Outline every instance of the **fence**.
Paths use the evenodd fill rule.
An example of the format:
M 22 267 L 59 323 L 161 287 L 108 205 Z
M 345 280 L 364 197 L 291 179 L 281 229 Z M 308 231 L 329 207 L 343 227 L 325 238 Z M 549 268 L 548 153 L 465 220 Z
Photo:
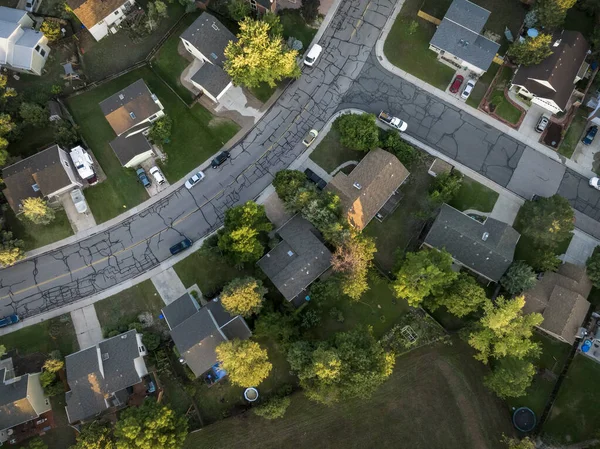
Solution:
M 417 16 L 427 21 L 436 25 L 440 25 L 441 21 L 441 20 L 421 10 L 419 10 L 417 14 Z

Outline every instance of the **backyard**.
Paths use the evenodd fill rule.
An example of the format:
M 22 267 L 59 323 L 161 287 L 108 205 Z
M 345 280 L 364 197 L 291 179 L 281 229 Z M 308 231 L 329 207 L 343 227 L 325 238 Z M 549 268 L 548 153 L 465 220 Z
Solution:
M 457 194 L 449 203 L 449 205 L 461 211 L 472 209 L 482 212 L 488 213 L 491 212 L 498 198 L 499 194 L 493 190 L 468 177 L 464 177 L 461 187 Z
M 249 413 L 224 420 L 189 435 L 185 447 L 189 449 L 214 448 L 277 448 L 292 446 L 299 449 L 321 447 L 398 447 L 399 442 L 410 449 L 438 448 L 455 449 L 505 448 L 500 442 L 502 434 L 512 435 L 512 430 L 508 414 L 500 401 L 483 386 L 481 380 L 488 368 L 473 359 L 471 350 L 456 338 L 451 346 L 439 344 L 418 349 L 398 358 L 393 375 L 368 399 L 358 399 L 341 402 L 329 407 L 312 402 L 300 393 L 293 394 L 291 404 L 283 419 L 269 421 Z
M 331 173 L 341 164 L 348 161 L 359 161 L 364 157 L 366 153 L 361 151 L 352 150 L 345 147 L 340 143 L 340 139 L 339 132 L 332 128 L 312 152 L 309 157 L 314 162 L 324 169 L 327 173 Z
M 558 152 L 569 159 L 573 154 L 585 130 L 587 123 L 587 118 L 588 114 L 582 108 L 578 108 L 565 136 L 559 147 Z
M 73 235 L 73 230 L 65 212 L 63 209 L 56 210 L 55 214 L 55 218 L 50 224 L 46 225 L 35 224 L 28 220 L 17 218 L 11 209 L 7 209 L 3 214 L 6 221 L 6 227 L 13 233 L 15 237 L 24 241 L 24 250 L 27 251 L 55 242 Z
M 108 178 L 105 182 L 84 191 L 97 223 L 105 222 L 148 198 L 146 191 L 138 182 L 133 170 L 123 168 L 108 143 L 116 137 L 112 129 L 104 117 L 98 105 L 101 101 L 139 79 L 143 78 L 149 88 L 161 101 L 165 108 L 165 113 L 173 119 L 173 124 L 170 143 L 164 145 L 164 150 L 168 157 L 168 162 L 162 168 L 164 173 L 171 182 L 176 181 L 217 152 L 238 130 L 238 125 L 224 119 L 214 119 L 210 112 L 197 103 L 189 109 L 149 67 L 143 67 L 121 76 L 92 90 L 68 99 L 67 104 L 80 128 L 81 133 L 102 167 Z

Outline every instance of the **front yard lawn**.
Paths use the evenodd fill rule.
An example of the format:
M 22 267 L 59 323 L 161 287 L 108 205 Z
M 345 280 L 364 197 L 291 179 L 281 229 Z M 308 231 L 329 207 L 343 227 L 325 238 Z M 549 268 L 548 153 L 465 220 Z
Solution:
M 498 64 L 492 63 L 489 68 L 487 72 L 478 79 L 476 84 L 474 88 L 466 102 L 469 105 L 477 109 L 485 95 L 493 79 L 496 75 L 500 67 Z
M 359 161 L 367 154 L 364 152 L 352 150 L 345 147 L 340 143 L 340 137 L 338 131 L 332 128 L 313 151 L 309 156 L 311 160 L 317 164 L 327 172 L 331 174 L 341 164 L 348 161 Z
M 37 225 L 25 219 L 21 220 L 15 216 L 11 209 L 7 209 L 4 215 L 8 229 L 13 232 L 14 236 L 24 241 L 24 249 L 27 251 L 47 245 L 73 235 L 73 230 L 67 217 L 66 212 L 62 209 L 57 210 L 54 221 L 47 225 Z
M 34 325 L 25 327 L 19 330 L 0 337 L 0 345 L 4 345 L 7 350 L 16 349 L 22 355 L 37 353 L 47 354 L 54 350 L 59 350 L 63 356 L 67 355 L 79 350 L 74 328 L 71 319 L 70 314 L 65 314 Z
M 238 126 L 229 120 L 221 119 L 216 120 L 205 108 L 198 104 L 189 109 L 149 67 L 142 67 L 85 93 L 69 98 L 67 104 L 80 128 L 81 133 L 98 160 L 108 178 L 105 182 L 84 191 L 97 223 L 104 222 L 137 205 L 148 198 L 146 191 L 138 182 L 133 170 L 124 169 L 119 162 L 109 144 L 116 136 L 103 115 L 98 104 L 106 98 L 142 77 L 151 91 L 158 96 L 165 108 L 165 113 L 173 119 L 171 142 L 163 147 L 169 161 L 162 168 L 169 181 L 175 182 L 217 152 L 238 130 Z
M 600 393 L 594 380 L 600 379 L 600 364 L 580 354 L 577 354 L 568 370 L 550 414 L 542 429 L 542 434 L 562 443 L 571 444 L 595 438 L 598 436 L 598 422 L 600 422 L 600 408 L 598 404 L 600 400 Z
M 503 66 L 500 78 L 497 83 L 494 90 L 489 95 L 490 107 L 495 107 L 494 111 L 496 115 L 513 124 L 517 123 L 523 113 L 520 109 L 513 105 L 506 97 L 504 91 L 505 87 L 509 84 L 513 74 L 513 70 L 505 66 Z
M 332 406 L 324 406 L 309 400 L 299 392 L 291 396 L 291 405 L 282 419 L 267 420 L 248 412 L 205 427 L 201 432 L 189 434 L 185 445 L 185 449 L 207 449 L 211 448 L 230 449 L 242 447 L 251 449 L 293 446 L 298 449 L 311 448 L 323 448 L 404 447 L 414 449 L 436 448 L 455 449 L 498 449 L 506 447 L 501 442 L 502 434 L 512 435 L 513 431 L 504 406 L 482 383 L 482 378 L 487 372 L 487 367 L 473 359 L 471 349 L 458 339 L 451 345 L 436 344 L 416 350 L 398 358 L 393 374 L 369 399 L 357 399 L 339 402 Z
M 468 177 L 464 177 L 462 185 L 459 191 L 449 204 L 453 207 L 461 211 L 472 209 L 482 212 L 491 212 L 498 198 L 499 194 L 491 189 Z
M 300 52 L 301 55 L 308 50 L 309 46 L 317 32 L 317 29 L 308 26 L 302 17 L 299 10 L 295 9 L 285 9 L 280 12 L 280 18 L 283 29 L 283 38 L 287 41 L 288 38 L 292 36 L 303 43 L 303 48 Z
M 558 152 L 569 159 L 573 154 L 586 128 L 587 122 L 587 115 L 583 109 L 579 108 L 576 113 L 568 130 L 563 141 L 559 147 Z
M 262 83 L 256 87 L 248 88 L 248 89 L 256 99 L 265 104 L 271 97 L 277 89 L 278 87 L 277 85 L 272 87 L 266 83 Z

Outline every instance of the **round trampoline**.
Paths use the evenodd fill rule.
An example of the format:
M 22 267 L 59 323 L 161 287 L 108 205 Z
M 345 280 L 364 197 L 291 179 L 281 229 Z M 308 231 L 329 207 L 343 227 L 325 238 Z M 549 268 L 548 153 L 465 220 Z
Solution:
M 244 396 L 247 401 L 252 402 L 256 401 L 257 400 L 259 395 L 257 389 L 253 387 L 248 387 L 244 392 Z
M 513 417 L 513 424 L 519 431 L 524 432 L 529 432 L 533 430 L 536 425 L 536 417 L 534 412 L 530 409 L 526 407 L 521 407 L 514 412 Z

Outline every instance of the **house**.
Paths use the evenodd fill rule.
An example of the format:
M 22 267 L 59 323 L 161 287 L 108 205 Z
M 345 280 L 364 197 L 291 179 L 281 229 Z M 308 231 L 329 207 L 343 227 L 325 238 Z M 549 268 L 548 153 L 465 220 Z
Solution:
M 454 0 L 431 40 L 429 48 L 437 53 L 439 61 L 454 68 L 469 70 L 480 76 L 487 71 L 500 48 L 499 44 L 485 37 L 481 33 L 490 15 L 489 11 L 467 0 Z
M 521 235 L 509 225 L 489 217 L 482 223 L 446 204 L 443 204 L 439 213 L 424 241 L 425 246 L 439 250 L 444 249 L 451 254 L 455 262 L 489 281 L 497 282 L 512 263 L 516 246 Z
M 282 241 L 258 261 L 258 265 L 288 301 L 294 301 L 295 305 L 303 304 L 305 295 L 302 295 L 306 288 L 330 267 L 332 254 L 323 243 L 321 235 L 312 224 L 297 214 L 276 231 Z
M 277 6 L 276 0 L 247 0 L 250 4 L 253 11 L 255 11 L 260 15 L 265 14 L 263 13 L 270 12 L 275 13 Z
M 511 90 L 554 114 L 565 111 L 575 87 L 576 83 L 584 77 L 590 65 L 585 60 L 590 49 L 589 45 L 581 33 L 574 31 L 564 30 L 553 37 L 552 49 L 553 53 L 539 64 L 518 67 L 512 79 Z
M 409 176 L 409 172 L 397 158 L 391 153 L 381 149 L 374 149 L 368 153 L 352 171 L 348 176 L 340 170 L 324 189 L 339 196 L 344 213 L 347 217 L 350 224 L 359 230 L 364 229 L 367 225 L 393 197 L 398 189 Z
M 75 188 L 83 187 L 83 182 L 76 174 L 68 154 L 57 145 L 54 145 L 36 154 L 7 167 L 2 170 L 3 177 L 6 188 L 2 191 L 12 210 L 17 214 L 21 212 L 21 205 L 23 200 L 33 197 L 50 199 L 54 198 Z
M 251 331 L 242 316 L 231 316 L 223 307 L 219 298 L 215 298 L 201 308 L 190 294 L 186 293 L 162 309 L 162 313 L 169 327 L 171 336 L 180 355 L 181 361 L 189 367 L 197 378 L 208 371 L 219 371 L 217 358 L 215 350 L 218 345 L 224 341 L 236 339 L 244 340 L 251 336 Z
M 583 324 L 590 306 L 587 298 L 592 288 L 592 284 L 586 273 L 585 267 L 580 267 L 570 263 L 565 263 L 560 266 L 557 272 L 546 272 L 533 288 L 524 294 L 526 302 L 523 313 L 540 313 L 543 317 L 543 321 L 539 327 L 539 329 L 568 344 L 573 344 L 580 334 L 580 329 Z
M 48 44 L 48 40 L 43 33 L 34 29 L 34 22 L 26 11 L 0 6 L 0 66 L 14 71 L 32 74 L 40 76 L 50 52 Z
M 128 389 L 142 382 L 144 378 L 148 373 L 144 358 L 147 353 L 142 341 L 142 335 L 131 329 L 130 331 L 102 341 L 96 345 L 66 356 L 66 376 L 70 390 L 66 394 L 66 409 L 69 422 L 74 423 L 86 421 L 110 409 L 114 409 L 126 405 L 129 397 Z
M 118 30 L 120 24 L 125 19 L 127 15 L 135 6 L 135 0 L 67 0 L 67 4 L 79 20 L 88 30 L 97 41 L 98 41 L 110 34 L 115 34 Z
M 50 400 L 44 393 L 40 380 L 40 373 L 28 374 L 12 378 L 9 374 L 12 370 L 12 359 L 4 359 L 0 368 L 0 447 L 6 443 L 15 444 L 25 439 L 45 431 L 51 427 L 52 415 Z M 7 369 L 5 362 L 9 362 L 11 369 Z
M 152 147 L 145 136 L 153 122 L 164 116 L 164 108 L 160 101 L 149 89 L 142 78 L 101 102 L 100 107 L 106 119 L 118 137 L 109 143 L 123 167 L 132 168 L 154 155 Z
M 217 19 L 209 13 L 204 12 L 182 33 L 180 37 L 187 51 L 192 54 L 200 65 L 196 72 L 191 77 L 192 84 L 215 103 L 220 99 L 233 84 L 230 77 L 223 69 L 225 60 L 224 51 L 230 41 L 237 41 L 236 37 Z

